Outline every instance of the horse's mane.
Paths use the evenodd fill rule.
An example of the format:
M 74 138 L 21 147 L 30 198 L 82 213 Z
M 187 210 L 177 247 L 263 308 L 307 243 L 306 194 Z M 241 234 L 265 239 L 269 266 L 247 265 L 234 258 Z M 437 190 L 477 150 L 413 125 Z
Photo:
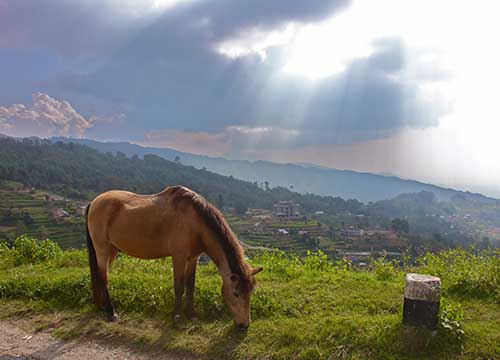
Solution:
M 240 285 L 242 289 L 247 291 L 252 289 L 254 285 L 254 281 L 251 275 L 251 269 L 244 259 L 244 250 L 236 236 L 229 226 L 223 215 L 215 206 L 208 202 L 205 198 L 193 191 L 183 186 L 176 186 L 167 188 L 167 192 L 172 196 L 174 201 L 184 200 L 190 202 L 200 216 L 215 234 L 226 256 L 231 272 L 237 275 L 240 279 Z

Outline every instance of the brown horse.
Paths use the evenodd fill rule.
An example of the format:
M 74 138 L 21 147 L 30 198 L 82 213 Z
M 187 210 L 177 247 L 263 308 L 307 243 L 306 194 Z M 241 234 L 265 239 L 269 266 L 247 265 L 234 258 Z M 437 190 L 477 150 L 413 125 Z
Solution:
M 193 314 L 193 298 L 195 286 L 195 273 L 200 255 L 205 252 L 216 264 L 223 280 L 222 295 L 238 327 L 247 328 L 250 322 L 250 298 L 255 286 L 254 276 L 263 268 L 254 269 L 245 261 L 243 248 L 227 223 L 220 211 L 198 194 L 183 186 L 175 186 L 153 195 L 139 195 L 124 191 L 108 191 L 95 198 L 87 208 L 87 237 L 94 303 L 107 313 L 109 320 L 116 320 L 116 315 L 108 290 L 108 269 L 119 251 L 140 259 L 152 259 L 172 256 L 173 260 L 175 298 L 174 321 L 181 319 L 183 293 L 186 289 L 186 302 L 185 313 L 190 318 Z

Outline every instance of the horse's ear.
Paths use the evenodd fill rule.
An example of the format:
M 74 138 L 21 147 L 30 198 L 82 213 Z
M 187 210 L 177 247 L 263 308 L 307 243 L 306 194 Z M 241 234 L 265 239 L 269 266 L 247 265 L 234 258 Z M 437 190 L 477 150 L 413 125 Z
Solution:
M 259 267 L 257 268 L 253 268 L 252 271 L 252 275 L 256 275 L 257 274 L 263 270 L 263 267 Z

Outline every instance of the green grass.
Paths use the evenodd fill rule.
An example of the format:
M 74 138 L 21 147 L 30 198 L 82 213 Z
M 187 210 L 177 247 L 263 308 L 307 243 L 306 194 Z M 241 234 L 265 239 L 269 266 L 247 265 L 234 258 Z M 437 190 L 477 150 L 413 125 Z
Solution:
M 301 259 L 282 253 L 265 253 L 252 259 L 252 264 L 263 266 L 265 270 L 258 276 L 259 286 L 252 298 L 252 324 L 247 333 L 236 331 L 220 295 L 220 278 L 213 264 L 199 266 L 195 301 L 200 321 L 186 323 L 180 328 L 174 328 L 170 318 L 173 307 L 171 259 L 144 261 L 120 255 L 110 274 L 110 290 L 121 319 L 118 323 L 105 323 L 103 315 L 93 310 L 90 299 L 89 276 L 85 252 L 79 250 L 59 252 L 48 244 L 31 243 L 26 239 L 11 250 L 0 249 L 0 312 L 4 318 L 30 318 L 34 328 L 51 327 L 57 336 L 66 337 L 88 336 L 109 339 L 147 349 L 163 349 L 190 353 L 213 358 L 357 359 L 448 359 L 500 359 L 500 254 L 492 252 L 474 255 L 459 250 L 423 257 L 418 268 L 400 269 L 384 261 L 375 262 L 369 271 L 357 271 L 346 262 L 332 264 L 321 252 Z M 443 282 L 441 324 L 436 334 L 422 329 L 409 329 L 402 326 L 402 297 L 405 271 L 416 271 L 440 275 Z

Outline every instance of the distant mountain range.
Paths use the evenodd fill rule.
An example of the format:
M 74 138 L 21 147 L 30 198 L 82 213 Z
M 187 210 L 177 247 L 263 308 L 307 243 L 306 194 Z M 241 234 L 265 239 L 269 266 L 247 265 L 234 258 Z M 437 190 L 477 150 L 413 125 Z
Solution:
M 223 175 L 228 176 L 261 184 L 266 182 L 271 186 L 282 186 L 301 193 L 311 193 L 321 195 L 339 196 L 345 199 L 356 199 L 366 203 L 393 198 L 404 193 L 414 193 L 422 191 L 432 191 L 439 200 L 449 200 L 456 194 L 467 194 L 468 198 L 488 199 L 482 195 L 459 191 L 411 180 L 402 179 L 395 176 L 388 176 L 322 167 L 311 164 L 283 164 L 264 161 L 229 160 L 224 158 L 199 155 L 183 152 L 168 148 L 145 147 L 127 142 L 103 142 L 87 139 L 56 137 L 51 141 L 72 142 L 89 146 L 102 152 L 123 153 L 130 157 L 136 155 L 141 158 L 147 154 L 153 154 L 172 161 L 176 159 L 185 165 L 189 165 L 200 169 L 205 168 L 210 171 Z

